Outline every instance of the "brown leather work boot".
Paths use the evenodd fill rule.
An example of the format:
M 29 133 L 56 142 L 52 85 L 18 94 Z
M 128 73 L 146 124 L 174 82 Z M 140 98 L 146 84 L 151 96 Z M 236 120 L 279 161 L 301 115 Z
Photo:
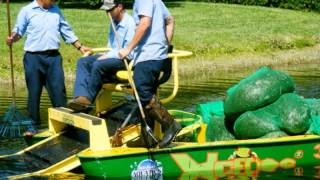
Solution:
M 168 146 L 171 142 L 176 136 L 182 128 L 180 124 L 174 120 L 167 110 L 164 107 L 161 103 L 157 96 L 154 95 L 147 106 L 145 108 L 146 118 L 150 121 L 155 120 L 159 122 L 162 126 L 164 130 L 164 135 L 162 139 L 159 144 L 159 147 L 162 148 Z
M 87 105 L 89 105 L 87 106 L 91 105 L 91 101 L 85 96 L 79 96 L 75 98 L 75 101 L 82 104 Z

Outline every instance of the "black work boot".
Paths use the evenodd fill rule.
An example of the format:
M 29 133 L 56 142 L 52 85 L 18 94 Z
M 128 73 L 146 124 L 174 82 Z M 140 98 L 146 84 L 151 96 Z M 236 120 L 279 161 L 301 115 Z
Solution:
M 147 106 L 145 108 L 146 117 L 149 121 L 154 120 L 158 121 L 160 123 L 164 130 L 164 135 L 162 139 L 159 144 L 159 147 L 162 148 L 167 147 L 176 136 L 182 128 L 180 124 L 174 120 L 167 110 L 164 108 L 157 96 L 154 95 Z

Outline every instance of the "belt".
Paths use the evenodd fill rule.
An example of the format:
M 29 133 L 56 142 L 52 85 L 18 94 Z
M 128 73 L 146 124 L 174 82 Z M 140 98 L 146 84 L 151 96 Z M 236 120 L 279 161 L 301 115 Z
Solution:
M 26 51 L 27 53 L 36 54 L 51 55 L 58 55 L 59 53 L 59 51 L 57 50 L 47 50 L 43 51 L 37 51 L 33 52 L 29 51 Z

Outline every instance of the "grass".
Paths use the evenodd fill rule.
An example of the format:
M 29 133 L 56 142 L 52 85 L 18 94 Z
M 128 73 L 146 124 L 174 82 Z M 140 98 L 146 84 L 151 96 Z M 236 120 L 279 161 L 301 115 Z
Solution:
M 309 54 L 313 60 L 315 54 L 308 51 L 317 51 L 318 47 L 316 46 L 320 41 L 319 29 L 320 13 L 288 10 L 275 8 L 207 3 L 183 2 L 172 2 L 167 4 L 170 11 L 176 20 L 176 26 L 173 45 L 178 49 L 183 49 L 192 51 L 195 55 L 187 60 L 182 67 L 183 75 L 193 71 L 206 70 L 210 73 L 210 70 L 223 67 L 227 64 L 239 64 L 240 66 L 254 64 L 262 65 L 265 62 L 273 61 L 276 56 L 275 62 L 278 63 L 282 61 L 289 62 L 293 59 L 298 59 L 300 64 L 309 59 Z M 62 9 L 67 20 L 73 28 L 83 44 L 92 47 L 100 47 L 106 44 L 108 28 L 108 21 L 105 13 L 99 10 L 83 9 Z M 61 52 L 64 59 L 64 64 L 67 80 L 72 80 L 74 76 L 76 61 L 81 55 L 79 51 L 68 45 L 62 43 Z M 0 50 L 1 55 L 0 68 L 0 78 L 6 80 L 10 75 L 9 70 L 8 49 L 5 43 L 0 43 Z M 14 45 L 14 51 L 15 71 L 19 79 L 23 77 L 23 67 L 22 63 L 23 49 L 23 40 Z M 12 21 L 14 24 L 19 9 L 27 3 L 13 3 L 11 6 L 11 13 Z M 4 25 L 0 27 L 0 38 L 4 40 L 7 37 L 6 16 L 0 16 L 0 23 Z M 5 5 L 3 2 L 0 6 L 1 10 L 5 12 Z M 292 56 L 293 52 L 301 53 L 298 57 Z M 193 67 L 199 67 L 197 70 Z

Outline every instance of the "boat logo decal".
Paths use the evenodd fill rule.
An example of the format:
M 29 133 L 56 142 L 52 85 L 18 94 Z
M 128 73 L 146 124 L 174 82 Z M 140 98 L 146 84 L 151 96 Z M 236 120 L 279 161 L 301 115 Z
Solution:
M 163 171 L 162 165 L 161 162 L 156 161 L 149 159 L 145 159 L 139 163 L 135 162 L 134 164 L 130 166 L 133 170 L 131 173 L 132 180 L 133 179 L 146 179 L 144 178 L 151 179 L 162 179 Z
M 187 153 L 174 153 L 170 154 L 172 158 L 181 171 L 182 172 L 181 177 L 188 176 L 193 173 L 202 172 L 211 172 L 210 177 L 222 177 L 240 175 L 248 176 L 253 177 L 258 177 L 259 172 L 275 172 L 278 168 L 285 169 L 292 169 L 296 168 L 296 160 L 292 158 L 286 158 L 278 160 L 271 158 L 259 158 L 258 154 L 254 152 L 249 148 L 245 147 L 241 147 L 236 149 L 228 158 L 227 160 L 219 160 L 219 152 L 207 152 L 204 161 L 196 161 L 200 156 L 192 156 Z
M 304 155 L 304 151 L 302 150 L 297 150 L 294 155 L 294 156 L 296 159 L 300 159 L 303 158 Z

